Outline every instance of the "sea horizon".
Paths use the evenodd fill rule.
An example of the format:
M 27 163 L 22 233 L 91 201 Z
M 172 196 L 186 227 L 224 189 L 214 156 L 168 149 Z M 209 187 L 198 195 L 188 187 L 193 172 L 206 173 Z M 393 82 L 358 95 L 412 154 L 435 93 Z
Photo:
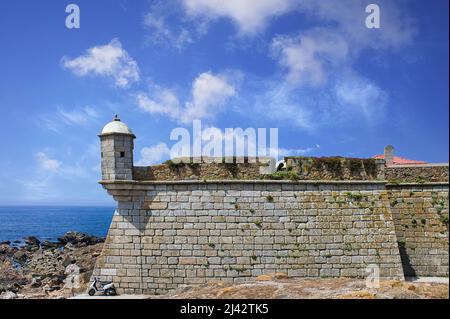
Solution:
M 23 243 L 25 237 L 34 236 L 43 241 L 55 241 L 69 231 L 76 231 L 100 237 L 106 237 L 115 209 L 115 206 L 99 205 L 0 205 L 0 242 L 10 241 L 11 242 Z
M 97 205 L 93 204 L 93 205 L 88 204 L 84 205 L 61 204 L 0 204 L 0 208 L 5 207 L 106 207 L 111 208 L 111 207 L 115 209 L 115 205 Z

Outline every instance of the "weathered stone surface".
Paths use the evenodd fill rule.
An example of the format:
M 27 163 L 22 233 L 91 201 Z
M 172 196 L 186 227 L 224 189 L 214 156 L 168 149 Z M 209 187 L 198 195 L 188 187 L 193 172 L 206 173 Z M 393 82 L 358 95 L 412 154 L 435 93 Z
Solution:
M 390 201 L 389 202 L 390 208 L 394 217 L 394 222 L 405 274 L 407 276 L 438 276 L 449 277 L 449 240 L 449 226 L 448 222 L 449 210 L 449 197 L 448 186 L 434 186 L 420 185 L 412 186 L 392 185 L 388 187 Z
M 102 180 L 133 180 L 133 159 L 134 135 L 109 134 L 100 136 L 101 142 L 101 155 L 102 159 L 101 162 Z
M 79 288 L 74 289 L 73 292 L 81 292 L 85 290 L 90 279 L 95 263 L 96 257 L 100 255 L 103 244 L 84 245 L 76 247 L 69 243 L 64 246 L 59 242 L 49 245 L 30 250 L 27 245 L 21 246 L 10 246 L 5 244 L 0 246 L 0 293 L 5 292 L 9 292 L 17 294 L 17 298 L 50 298 L 58 296 L 70 296 L 71 290 L 64 289 L 66 277 L 74 273 L 68 269 L 79 271 Z M 17 267 L 17 263 L 20 259 L 20 267 Z
M 187 180 L 202 180 L 204 179 L 211 180 L 215 179 L 220 180 L 232 179 L 249 180 L 259 179 L 261 175 L 261 170 L 264 174 L 266 172 L 260 169 L 266 167 L 267 164 L 258 162 L 254 163 L 179 163 L 177 164 L 168 162 L 168 164 L 163 164 L 145 167 L 134 167 L 133 172 L 135 180 L 139 180 L 143 181 L 148 180 L 160 180 L 164 181 Z
M 224 183 L 168 183 L 164 184 L 134 183 L 122 184 L 124 189 L 134 192 L 136 187 L 143 192 L 133 200 L 140 202 L 121 202 L 114 216 L 104 250 L 99 258 L 95 274 L 104 280 L 112 280 L 117 283 L 119 292 L 152 293 L 162 293 L 175 288 L 181 284 L 205 283 L 210 280 L 241 282 L 252 277 L 269 273 L 285 273 L 292 277 L 366 277 L 366 266 L 374 264 L 379 267 L 381 276 L 385 278 L 404 278 L 394 225 L 389 205 L 388 192 L 377 183 L 355 184 L 350 183 L 332 184 L 300 184 L 285 182 Z M 225 205 L 220 209 L 206 207 L 203 198 Z M 141 207 L 134 215 L 130 215 L 130 207 Z M 103 185 L 108 189 L 109 185 L 120 191 L 117 183 Z M 137 231 L 125 236 L 127 230 Z
M 296 177 L 301 180 L 372 180 L 383 179 L 385 162 L 374 159 L 347 158 L 341 157 L 321 157 L 323 158 L 311 157 L 291 156 L 285 158 L 287 169 L 296 173 Z
M 443 164 L 441 165 L 422 165 L 406 166 L 397 165 L 386 167 L 385 172 L 385 179 L 391 182 L 396 183 L 402 183 L 409 182 L 413 183 L 436 182 L 449 182 L 449 164 Z
M 119 293 L 163 293 L 176 288 L 182 284 L 204 284 L 211 280 L 240 283 L 254 276 L 262 276 L 272 273 L 284 273 L 291 277 L 366 277 L 368 270 L 377 268 L 382 278 L 404 279 L 403 267 L 407 275 L 448 276 L 448 184 L 423 184 L 429 182 L 448 182 L 448 165 L 430 165 L 410 167 L 386 166 L 384 160 L 331 157 L 321 158 L 299 157 L 287 157 L 285 170 L 273 173 L 274 163 L 233 157 L 206 161 L 202 158 L 185 159 L 148 167 L 133 167 L 133 134 L 100 134 L 102 155 L 102 185 L 118 203 L 102 254 L 98 259 L 95 274 L 103 280 L 116 282 Z M 404 182 L 417 183 L 411 186 L 400 184 Z M 29 245 L 31 250 L 36 249 L 38 245 Z

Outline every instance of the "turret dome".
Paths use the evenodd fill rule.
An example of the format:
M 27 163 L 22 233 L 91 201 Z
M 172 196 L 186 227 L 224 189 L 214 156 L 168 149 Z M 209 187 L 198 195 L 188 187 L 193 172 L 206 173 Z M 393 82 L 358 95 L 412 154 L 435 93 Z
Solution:
M 113 134 L 121 134 L 134 135 L 129 127 L 123 122 L 120 119 L 116 114 L 112 122 L 108 123 L 103 129 L 100 135 Z

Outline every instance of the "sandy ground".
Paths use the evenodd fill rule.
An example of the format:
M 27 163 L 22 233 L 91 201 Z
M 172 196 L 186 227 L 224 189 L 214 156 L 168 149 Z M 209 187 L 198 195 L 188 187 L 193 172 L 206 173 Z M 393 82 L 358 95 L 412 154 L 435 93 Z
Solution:
M 367 288 L 364 280 L 359 280 L 343 278 L 337 279 L 296 279 L 288 278 L 283 274 L 258 276 L 255 280 L 240 284 L 229 284 L 221 282 L 214 282 L 202 285 L 192 286 L 182 286 L 178 289 L 165 295 L 155 296 L 148 296 L 139 295 L 133 296 L 127 295 L 112 297 L 97 296 L 92 298 L 85 294 L 73 297 L 77 299 L 89 298 L 101 299 L 105 298 L 128 299 L 242 299 L 449 299 L 449 289 L 448 278 L 420 278 L 403 282 L 399 281 L 382 281 L 379 288 Z

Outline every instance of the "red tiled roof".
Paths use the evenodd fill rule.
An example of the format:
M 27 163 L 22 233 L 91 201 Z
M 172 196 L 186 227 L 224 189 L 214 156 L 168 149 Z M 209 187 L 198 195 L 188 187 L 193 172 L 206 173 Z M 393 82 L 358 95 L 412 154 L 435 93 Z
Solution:
M 396 156 L 394 156 L 393 161 L 393 165 L 412 165 L 417 164 L 415 165 L 423 164 L 427 164 L 427 162 L 423 161 L 412 160 Z M 372 158 L 379 159 L 384 159 L 384 155 L 376 155 Z

